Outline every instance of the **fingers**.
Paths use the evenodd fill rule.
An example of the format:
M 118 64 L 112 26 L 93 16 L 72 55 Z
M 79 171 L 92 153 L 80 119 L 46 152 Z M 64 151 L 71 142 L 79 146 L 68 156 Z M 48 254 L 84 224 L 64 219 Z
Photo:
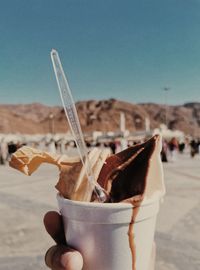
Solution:
M 64 229 L 61 215 L 58 213 L 54 211 L 49 211 L 51 212 L 47 212 L 44 217 L 44 224 L 47 231 L 49 233 L 56 243 L 61 244 L 65 244 L 66 242 L 65 240 Z
M 65 240 L 64 229 L 61 215 L 57 212 L 51 211 L 52 212 L 47 212 L 44 217 L 44 224 L 47 231 L 55 241 L 58 245 L 56 245 L 50 248 L 47 252 L 45 258 L 46 265 L 53 270 L 81 270 L 83 266 L 83 260 L 82 256 L 79 252 L 68 247 Z
M 46 265 L 53 270 L 81 270 L 83 266 L 83 259 L 80 253 L 66 246 L 62 245 L 56 246 L 58 245 L 51 247 L 47 252 L 45 258 Z

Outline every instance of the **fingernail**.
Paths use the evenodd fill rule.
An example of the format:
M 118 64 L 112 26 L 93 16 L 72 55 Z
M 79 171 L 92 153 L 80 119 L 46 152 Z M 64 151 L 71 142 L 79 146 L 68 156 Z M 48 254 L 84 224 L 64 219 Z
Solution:
M 55 253 L 57 250 L 57 245 L 55 245 L 48 249 L 45 255 L 45 261 L 46 265 L 50 268 L 52 268 L 53 264 L 52 258 L 53 258 Z

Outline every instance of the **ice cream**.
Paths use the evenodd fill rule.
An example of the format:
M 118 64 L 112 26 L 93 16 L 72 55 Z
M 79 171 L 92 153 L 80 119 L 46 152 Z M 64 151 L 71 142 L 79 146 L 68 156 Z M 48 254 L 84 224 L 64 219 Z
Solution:
M 22 172 L 27 175 L 31 175 L 42 163 L 48 163 L 56 165 L 59 169 L 60 172 L 59 179 L 55 187 L 61 193 L 63 197 L 73 200 L 84 201 L 90 201 L 91 199 L 93 190 L 92 190 L 87 178 L 84 168 L 79 157 L 71 157 L 64 155 L 59 155 L 53 154 L 33 148 L 25 146 L 19 149 L 13 154 L 9 163 L 10 166 Z M 89 158 L 93 172 L 95 177 L 95 181 L 97 180 L 99 173 L 107 157 L 109 156 L 110 152 L 108 149 L 103 149 L 93 148 L 89 154 Z
M 152 196 L 155 193 L 164 185 L 163 180 L 163 175 L 162 166 L 160 158 L 161 144 L 161 139 L 159 135 L 156 135 L 145 142 L 128 148 L 121 152 L 114 155 L 110 155 L 110 151 L 106 148 L 102 150 L 97 148 L 92 149 L 89 153 L 89 159 L 95 176 L 95 180 L 106 190 L 109 195 L 107 202 L 115 202 L 128 201 L 130 202 L 141 201 L 146 197 Z M 30 147 L 24 146 L 13 154 L 10 162 L 10 166 L 19 170 L 27 175 L 31 175 L 43 162 L 57 165 L 60 171 L 60 175 L 58 183 L 56 185 L 57 190 L 66 198 L 76 200 L 90 201 L 92 197 L 92 191 L 87 178 L 86 174 L 79 157 L 69 157 L 65 155 L 57 155 L 38 150 Z

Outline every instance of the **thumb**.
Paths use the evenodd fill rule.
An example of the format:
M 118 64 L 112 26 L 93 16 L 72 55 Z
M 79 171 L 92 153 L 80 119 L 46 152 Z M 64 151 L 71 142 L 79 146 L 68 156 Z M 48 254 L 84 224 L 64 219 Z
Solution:
M 50 269 L 55 270 L 81 270 L 83 266 L 83 259 L 81 254 L 77 251 L 64 245 L 54 245 L 56 246 L 52 246 L 47 252 L 45 256 L 45 260 L 46 264 Z

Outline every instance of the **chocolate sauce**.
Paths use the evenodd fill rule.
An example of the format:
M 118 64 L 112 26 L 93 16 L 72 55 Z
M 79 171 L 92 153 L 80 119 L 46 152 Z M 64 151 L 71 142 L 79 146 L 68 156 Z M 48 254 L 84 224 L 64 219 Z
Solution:
M 129 225 L 128 233 L 129 243 L 132 259 L 132 270 L 136 270 L 135 261 L 136 263 L 136 250 L 134 240 L 134 224 L 141 204 L 143 200 L 146 187 L 146 183 L 149 167 L 151 157 L 155 149 L 157 138 L 158 140 L 158 135 L 156 135 L 144 143 L 131 147 L 119 153 L 108 158 L 99 175 L 98 181 L 109 193 L 110 197 L 109 202 L 123 202 L 130 203 L 133 205 L 131 221 Z
M 150 159 L 153 152 L 155 148 L 156 142 L 158 135 L 156 135 L 144 143 L 131 147 L 119 153 L 108 158 L 99 175 L 98 179 L 98 183 L 109 193 L 110 197 L 110 202 L 120 202 L 136 195 L 144 194 Z
M 132 261 L 132 270 L 136 270 L 135 267 L 136 256 L 136 252 L 134 240 L 134 219 L 135 213 L 134 213 L 135 211 L 133 210 L 133 213 L 130 225 L 129 226 L 128 234 L 129 240 L 129 246 L 131 251 Z
M 139 195 L 125 201 L 131 203 L 133 205 L 132 212 L 131 223 L 130 221 L 128 232 L 127 232 L 129 240 L 129 245 L 131 253 L 132 259 L 132 270 L 136 270 L 135 261 L 136 263 L 136 249 L 134 239 L 134 225 L 136 218 L 137 215 L 139 211 L 139 208 L 142 202 L 143 198 L 143 196 Z

